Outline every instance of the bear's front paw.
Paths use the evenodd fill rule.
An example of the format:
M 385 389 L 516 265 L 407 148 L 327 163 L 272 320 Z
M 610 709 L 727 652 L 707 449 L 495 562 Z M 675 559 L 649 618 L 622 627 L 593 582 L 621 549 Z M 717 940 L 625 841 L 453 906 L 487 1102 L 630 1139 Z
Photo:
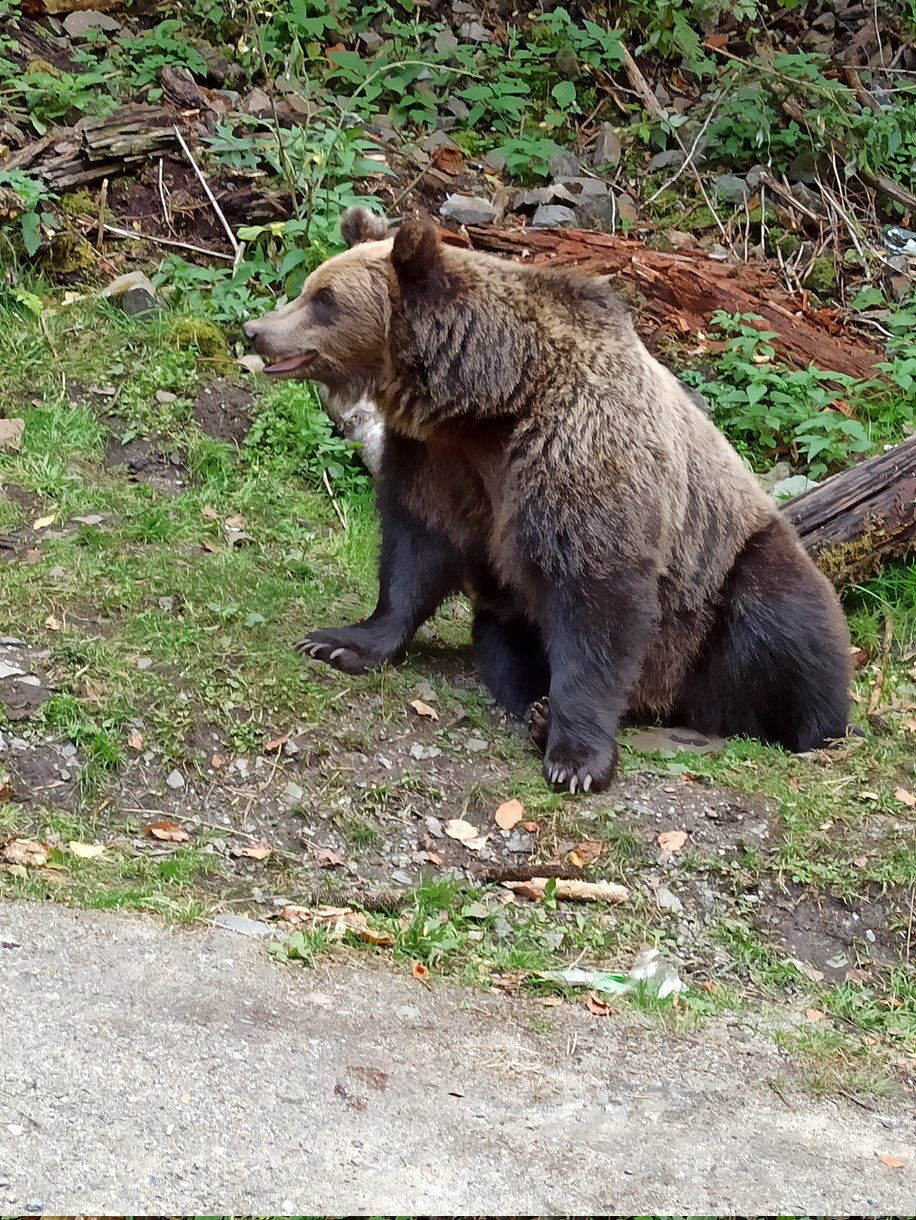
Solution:
M 613 779 L 617 768 L 618 754 L 616 743 L 611 742 L 606 746 L 596 747 L 561 741 L 549 746 L 544 757 L 543 773 L 548 782 L 571 793 L 582 792 L 599 792 L 607 788 Z
M 370 629 L 360 624 L 352 627 L 324 629 L 314 631 L 296 645 L 297 650 L 326 663 L 343 672 L 351 674 L 361 674 L 378 667 L 389 659 L 393 650 L 384 646 L 372 633 Z
M 528 714 L 527 729 L 530 740 L 541 755 L 546 753 L 550 724 L 550 714 L 549 699 L 546 697 L 535 702 L 531 707 Z

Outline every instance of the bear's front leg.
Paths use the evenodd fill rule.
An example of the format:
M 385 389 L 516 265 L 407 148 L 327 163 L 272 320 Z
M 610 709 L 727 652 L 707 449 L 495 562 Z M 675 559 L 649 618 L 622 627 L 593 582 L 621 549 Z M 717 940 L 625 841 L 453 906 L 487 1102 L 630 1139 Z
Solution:
M 640 673 L 648 644 L 659 618 L 655 575 L 636 566 L 608 579 L 596 581 L 583 578 L 581 588 L 567 584 L 550 589 L 547 598 L 547 645 L 551 676 L 548 706 L 535 708 L 537 723 L 530 726 L 533 739 L 546 732 L 543 771 L 548 782 L 570 791 L 601 791 L 612 782 L 618 762 L 617 732 L 626 709 L 628 696 Z
M 396 494 L 381 492 L 379 498 L 382 538 L 379 579 L 379 596 L 376 609 L 366 621 L 345 627 L 314 630 L 297 645 L 298 650 L 349 674 L 363 673 L 397 657 L 412 639 L 418 627 L 433 614 L 442 602 L 461 588 L 463 573 L 461 556 L 448 538 L 427 526 L 407 510 Z

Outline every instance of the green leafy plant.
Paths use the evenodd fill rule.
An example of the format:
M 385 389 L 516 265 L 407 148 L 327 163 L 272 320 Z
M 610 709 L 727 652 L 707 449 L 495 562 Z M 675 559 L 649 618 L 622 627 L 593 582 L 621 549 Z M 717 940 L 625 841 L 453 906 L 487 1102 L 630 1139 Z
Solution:
M 41 182 L 22 171 L 0 171 L 0 227 L 13 226 L 17 231 L 25 252 L 31 257 L 37 253 L 41 240 L 41 224 L 43 219 L 53 223 L 52 217 L 43 211 L 43 205 L 55 198 Z

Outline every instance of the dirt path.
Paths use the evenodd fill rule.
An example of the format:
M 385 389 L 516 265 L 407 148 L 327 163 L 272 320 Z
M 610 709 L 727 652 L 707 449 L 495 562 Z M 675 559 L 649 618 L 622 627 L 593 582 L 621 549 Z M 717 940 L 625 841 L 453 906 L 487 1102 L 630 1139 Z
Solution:
M 514 1214 L 601 1213 L 890 1214 L 911 1210 L 916 1188 L 916 1125 L 911 1112 L 871 1113 L 843 1101 L 813 1100 L 793 1084 L 793 1070 L 768 1037 L 723 1020 L 681 1036 L 621 1018 L 595 1019 L 579 1008 L 545 1009 L 536 1003 L 419 984 L 388 969 L 322 964 L 313 971 L 277 967 L 255 942 L 222 930 L 170 933 L 140 919 L 0 902 L 0 1209 L 5 1212 L 201 1214 L 364 1213 Z M 903 1169 L 888 1168 L 878 1157 L 890 1151 L 907 1161 Z

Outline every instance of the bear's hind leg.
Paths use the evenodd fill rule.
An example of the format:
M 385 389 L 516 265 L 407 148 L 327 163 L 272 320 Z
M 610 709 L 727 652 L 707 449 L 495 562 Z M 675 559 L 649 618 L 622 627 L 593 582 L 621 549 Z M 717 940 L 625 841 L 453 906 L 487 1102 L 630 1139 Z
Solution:
M 718 617 L 693 670 L 685 682 L 680 712 L 688 727 L 724 736 L 752 736 L 799 753 L 822 747 L 847 734 L 850 678 L 849 639 L 844 616 L 832 588 L 797 544 L 788 524 L 778 519 L 749 540 L 735 562 L 724 589 Z
M 522 718 L 535 701 L 545 696 L 549 688 L 550 675 L 545 651 L 538 630 L 518 615 L 500 615 L 490 610 L 478 609 L 475 614 L 472 632 L 474 649 L 480 678 L 497 700 L 510 714 Z

